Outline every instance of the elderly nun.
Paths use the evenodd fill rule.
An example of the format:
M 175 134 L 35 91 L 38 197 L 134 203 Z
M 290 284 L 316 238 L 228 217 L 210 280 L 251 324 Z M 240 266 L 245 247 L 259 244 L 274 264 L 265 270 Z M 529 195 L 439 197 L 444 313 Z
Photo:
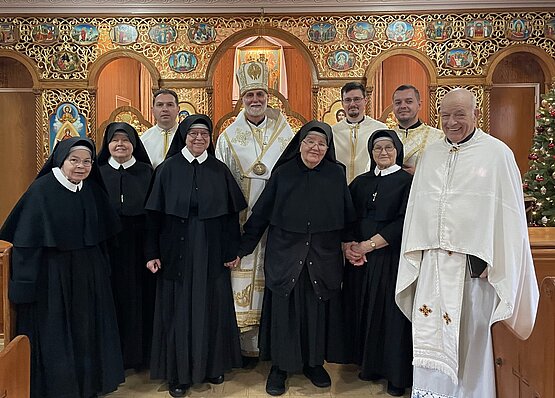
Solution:
M 165 160 L 156 170 L 151 189 L 146 202 L 147 218 L 147 239 L 146 252 L 148 270 L 158 274 L 156 295 L 151 366 L 151 378 L 168 380 L 170 396 L 183 397 L 192 384 L 207 381 L 215 385 L 224 382 L 224 373 L 232 368 L 242 366 L 238 330 L 235 315 L 228 263 L 236 258 L 240 236 L 238 213 L 247 206 L 239 187 L 225 164 L 215 158 L 211 139 L 212 123 L 207 115 L 190 115 L 180 123 Z
M 111 205 L 95 160 L 95 145 L 89 138 L 75 137 L 59 142 L 37 177 L 13 209 L 0 232 L 0 238 L 13 244 L 9 297 L 17 312 L 16 333 L 28 335 L 31 343 L 31 396 L 57 398 L 90 397 L 114 391 L 124 379 L 120 346 L 114 305 L 110 283 L 110 270 L 106 242 L 118 232 L 119 226 L 118 218 Z
M 124 368 L 141 368 L 149 362 L 155 282 L 155 278 L 144 266 L 145 261 L 143 252 L 144 238 L 144 223 L 145 215 L 144 204 L 153 171 L 148 155 L 135 129 L 127 123 L 113 122 L 106 127 L 102 147 L 98 155 L 98 165 L 109 195 L 112 206 L 121 218 L 122 230 L 114 239 L 110 240 L 109 250 L 112 267 L 111 279 L 118 322 L 124 364 Z
M 374 132 L 367 143 L 371 162 L 370 171 L 356 177 L 349 187 L 357 214 L 357 221 L 350 230 L 350 243 L 345 244 L 345 253 L 348 260 L 345 267 L 344 296 L 344 313 L 346 317 L 346 342 L 349 361 L 360 366 L 359 378 L 366 381 L 387 380 L 387 393 L 393 396 L 402 396 L 412 383 L 412 350 L 411 325 L 395 303 L 395 288 L 397 276 L 404 217 L 412 180 L 412 175 L 402 169 L 403 159 L 403 146 L 395 131 L 383 129 Z
M 266 390 L 269 395 L 280 395 L 286 392 L 285 383 L 288 373 L 302 370 L 315 386 L 323 388 L 331 385 L 330 377 L 323 367 L 324 361 L 339 361 L 342 357 L 341 347 L 340 294 L 343 272 L 342 231 L 350 221 L 354 221 L 354 210 L 346 182 L 344 167 L 336 162 L 331 127 L 319 121 L 311 121 L 303 126 L 290 143 L 274 167 L 270 180 L 253 208 L 251 217 L 246 222 L 239 252 L 239 257 L 250 254 L 268 227 L 265 267 L 266 287 L 263 303 L 259 344 L 261 360 L 271 360 L 272 366 L 267 381 Z

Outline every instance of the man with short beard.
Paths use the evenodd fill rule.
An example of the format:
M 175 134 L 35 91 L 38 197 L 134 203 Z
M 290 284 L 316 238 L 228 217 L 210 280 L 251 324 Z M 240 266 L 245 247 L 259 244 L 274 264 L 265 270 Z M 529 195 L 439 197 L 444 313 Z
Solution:
M 365 115 L 365 111 L 367 102 L 365 86 L 357 82 L 349 82 L 342 87 L 341 92 L 342 105 L 347 117 L 332 127 L 336 156 L 337 160 L 346 166 L 348 184 L 357 176 L 367 171 L 369 165 L 370 159 L 367 147 L 368 140 L 372 133 L 379 129 L 388 129 L 385 124 Z
M 226 128 L 218 138 L 216 146 L 216 157 L 228 166 L 241 189 L 248 203 L 248 209 L 242 212 L 240 218 L 241 226 L 245 223 L 246 219 L 268 180 L 274 165 L 294 134 L 286 119 L 279 110 L 268 109 L 268 69 L 265 63 L 260 61 L 254 61 L 240 65 L 237 74 L 241 97 L 244 107 L 230 126 Z M 242 258 L 239 266 L 232 270 L 232 283 L 237 322 L 241 332 L 241 349 L 245 360 L 258 357 L 258 332 L 264 289 L 264 255 L 266 243 L 265 234 L 252 254 Z
M 412 174 L 414 174 L 416 166 L 426 147 L 428 145 L 437 140 L 443 139 L 444 135 L 442 131 L 432 127 L 424 123 L 419 119 L 418 114 L 421 108 L 420 94 L 417 88 L 411 85 L 401 85 L 393 92 L 393 111 L 398 122 L 398 126 L 395 130 L 403 144 L 404 152 L 403 169 Z

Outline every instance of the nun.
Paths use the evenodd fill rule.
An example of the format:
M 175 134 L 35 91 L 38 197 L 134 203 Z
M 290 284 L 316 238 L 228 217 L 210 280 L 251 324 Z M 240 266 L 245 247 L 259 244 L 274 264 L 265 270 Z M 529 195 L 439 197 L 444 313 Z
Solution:
M 289 373 L 302 371 L 315 386 L 323 388 L 331 386 L 331 380 L 323 365 L 325 360 L 332 362 L 340 361 L 342 357 L 341 342 L 341 304 L 340 293 L 343 274 L 342 231 L 348 223 L 354 221 L 354 210 L 346 182 L 344 167 L 336 162 L 331 126 L 318 121 L 311 121 L 303 126 L 292 140 L 274 167 L 267 185 L 253 208 L 252 213 L 245 225 L 238 257 L 243 257 L 253 251 L 264 232 L 268 228 L 265 265 L 266 288 L 262 308 L 259 346 L 261 360 L 270 360 L 272 364 L 266 385 L 266 392 L 271 395 L 282 395 L 286 390 L 285 383 Z
M 57 398 L 91 397 L 112 392 L 124 381 L 124 376 L 116 317 L 110 282 L 110 268 L 106 242 L 115 236 L 119 228 L 118 216 L 113 210 L 96 163 L 94 142 L 87 138 L 75 137 L 59 142 L 37 177 L 16 205 L 0 231 L 0 238 L 13 244 L 9 298 L 16 308 L 16 333 L 29 336 L 31 344 L 31 396 Z
M 402 396 L 412 383 L 412 352 L 411 323 L 398 308 L 394 301 L 404 217 L 412 180 L 412 175 L 403 170 L 403 146 L 394 130 L 376 130 L 369 139 L 368 146 L 371 162 L 370 170 L 354 179 L 349 187 L 357 215 L 357 220 L 349 231 L 351 242 L 345 244 L 345 251 L 348 261 L 345 266 L 344 295 L 344 313 L 346 317 L 346 340 L 349 362 L 360 365 L 359 379 L 367 381 L 387 380 L 387 393 L 392 396 Z
M 119 216 L 122 224 L 122 230 L 114 239 L 110 240 L 109 251 L 112 267 L 111 278 L 125 369 L 133 368 L 138 369 L 149 363 L 155 284 L 155 277 L 144 267 L 145 261 L 143 249 L 144 241 L 144 225 L 145 215 L 144 204 L 153 171 L 148 155 L 135 129 L 127 123 L 114 122 L 109 124 L 105 131 L 102 147 L 98 155 L 98 165 L 109 195 L 112 206 Z
M 220 385 L 224 380 L 224 373 L 242 364 L 238 330 L 234 309 L 229 267 L 236 257 L 240 239 L 239 212 L 247 207 L 242 193 L 226 165 L 215 158 L 211 139 L 212 123 L 207 115 L 190 115 L 180 123 L 164 162 L 157 167 L 150 192 L 146 201 L 147 219 L 147 238 L 146 242 L 147 268 L 158 275 L 154 318 L 151 375 L 152 379 L 166 379 L 169 384 L 169 392 L 172 397 L 183 397 L 192 384 L 207 382 Z

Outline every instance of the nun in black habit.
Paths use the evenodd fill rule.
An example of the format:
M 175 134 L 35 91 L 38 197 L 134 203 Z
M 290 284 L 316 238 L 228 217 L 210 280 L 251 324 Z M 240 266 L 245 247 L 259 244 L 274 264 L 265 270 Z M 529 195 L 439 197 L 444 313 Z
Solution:
M 111 277 L 124 364 L 125 368 L 140 368 L 149 362 L 155 285 L 155 278 L 145 267 L 144 249 L 144 224 L 145 214 L 144 205 L 153 170 L 147 153 L 135 129 L 127 123 L 114 122 L 109 124 L 105 131 L 102 147 L 98 155 L 98 164 L 113 207 L 119 215 L 122 225 L 122 231 L 109 242 L 109 251 L 112 267 Z
M 151 190 L 146 203 L 147 217 L 147 267 L 158 274 L 154 321 L 151 378 L 168 380 L 170 396 L 184 396 L 191 384 L 206 381 L 218 384 L 224 381 L 224 372 L 242 365 L 238 330 L 234 310 L 229 263 L 236 258 L 240 237 L 238 214 L 247 206 L 240 189 L 227 167 L 213 156 L 213 147 L 211 143 L 212 122 L 207 115 L 191 115 L 180 123 L 165 160 L 156 170 Z
M 59 142 L 35 180 L 12 210 L 0 232 L 0 238 L 13 244 L 9 298 L 16 307 L 16 333 L 29 336 L 31 344 L 31 397 L 70 398 L 80 397 L 88 398 L 116 390 L 124 377 L 116 317 L 110 284 L 110 270 L 106 242 L 119 231 L 118 217 L 112 208 L 95 160 L 95 147 L 91 139 L 75 137 Z
M 311 121 L 303 126 L 290 143 L 276 164 L 267 185 L 253 208 L 252 213 L 245 225 L 239 253 L 239 258 L 252 252 L 264 232 L 268 228 L 265 262 L 266 288 L 262 307 L 259 347 L 261 360 L 272 360 L 272 366 L 266 385 L 266 391 L 272 395 L 284 394 L 287 372 L 301 371 L 318 387 L 328 387 L 332 383 L 323 366 L 324 360 L 337 362 L 342 360 L 341 307 L 340 290 L 343 276 L 342 231 L 348 223 L 354 221 L 355 215 L 343 167 L 336 162 L 331 127 L 323 122 Z
M 411 324 L 398 308 L 394 299 L 400 252 L 401 239 L 405 212 L 412 180 L 412 176 L 402 169 L 403 147 L 395 131 L 386 129 L 374 132 L 367 143 L 371 161 L 370 171 L 358 176 L 349 186 L 357 214 L 357 220 L 350 232 L 350 237 L 354 242 L 345 244 L 346 259 L 344 286 L 344 311 L 346 318 L 346 340 L 350 362 L 361 366 L 359 378 L 368 381 L 383 379 L 388 381 L 388 394 L 401 397 L 412 382 L 412 353 Z

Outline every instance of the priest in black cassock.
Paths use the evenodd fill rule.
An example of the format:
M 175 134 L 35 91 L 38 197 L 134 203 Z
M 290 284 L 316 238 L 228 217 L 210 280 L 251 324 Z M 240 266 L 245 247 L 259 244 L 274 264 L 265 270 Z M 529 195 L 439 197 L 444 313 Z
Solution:
M 114 122 L 109 124 L 105 130 L 102 147 L 98 155 L 98 164 L 113 207 L 119 215 L 122 225 L 122 231 L 108 243 L 112 268 L 111 277 L 124 364 L 124 368 L 139 368 L 149 363 L 155 284 L 155 277 L 144 267 L 145 261 L 143 248 L 144 242 L 144 223 L 145 215 L 144 204 L 153 171 L 148 155 L 135 129 L 127 123 Z
M 343 274 L 343 257 L 341 247 L 342 230 L 350 221 L 354 221 L 354 210 L 346 182 L 344 167 L 336 162 L 331 127 L 323 122 L 311 121 L 303 126 L 290 143 L 274 167 L 268 183 L 252 210 L 252 214 L 245 224 L 239 256 L 250 254 L 268 227 L 265 267 L 266 287 L 262 310 L 259 346 L 261 360 L 271 360 L 272 367 L 265 386 L 269 395 L 280 395 L 284 393 L 287 372 L 301 371 L 318 387 L 329 387 L 332 381 L 323 366 L 324 361 L 340 361 L 342 357 L 341 342 L 341 306 L 340 291 Z
M 346 318 L 346 339 L 349 361 L 361 366 L 359 378 L 366 381 L 388 380 L 387 392 L 393 396 L 401 396 L 412 383 L 412 353 L 411 324 L 397 306 L 394 299 L 400 252 L 400 248 L 404 217 L 413 176 L 402 169 L 403 161 L 403 147 L 395 131 L 386 129 L 374 132 L 367 143 L 371 161 L 370 170 L 356 178 L 349 187 L 357 213 L 357 220 L 349 234 L 354 241 L 344 245 L 347 259 L 343 289 L 344 293 L 344 311 Z
M 13 244 L 9 297 L 17 312 L 16 333 L 28 335 L 31 343 L 31 396 L 54 398 L 86 398 L 115 391 L 124 378 L 116 316 L 110 283 L 110 270 L 106 242 L 119 231 L 118 217 L 112 208 L 95 160 L 95 145 L 89 138 L 75 137 L 59 142 L 37 177 L 13 209 L 0 232 L 0 238 Z
M 158 274 L 154 321 L 151 378 L 168 380 L 170 396 L 184 397 L 191 384 L 207 381 L 216 384 L 224 382 L 224 372 L 242 365 L 238 330 L 234 309 L 229 267 L 236 257 L 240 238 L 238 213 L 247 206 L 243 194 L 226 165 L 213 156 L 214 150 L 211 142 L 212 122 L 206 115 L 191 115 L 180 123 L 165 160 L 156 170 L 151 189 L 146 202 L 147 218 L 147 238 L 146 243 L 147 267 Z

